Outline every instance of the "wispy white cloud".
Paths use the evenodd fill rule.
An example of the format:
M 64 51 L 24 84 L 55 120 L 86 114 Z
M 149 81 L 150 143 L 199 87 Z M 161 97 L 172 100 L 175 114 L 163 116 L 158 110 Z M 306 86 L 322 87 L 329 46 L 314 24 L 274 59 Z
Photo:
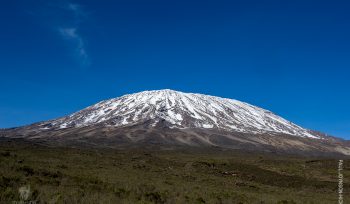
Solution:
M 70 43 L 71 45 L 74 49 L 75 55 L 79 61 L 81 65 L 86 66 L 88 66 L 90 63 L 89 57 L 87 53 L 85 43 L 83 38 L 79 32 L 79 26 L 82 20 L 86 19 L 86 14 L 81 5 L 73 3 L 68 3 L 63 7 L 61 8 L 70 13 L 71 17 L 72 18 L 65 21 L 67 22 L 62 22 L 60 26 L 58 26 L 58 30 L 59 34 L 63 37 L 63 39 Z
M 81 39 L 79 35 L 77 35 L 76 30 L 76 28 L 63 28 L 65 29 L 60 29 L 61 34 L 68 39 Z
M 77 4 L 72 3 L 68 3 L 67 6 L 67 8 L 75 12 L 80 13 L 81 13 L 82 9 L 81 11 L 81 6 Z
M 85 11 L 81 5 L 73 3 L 68 3 L 65 8 L 66 10 L 71 11 L 74 15 L 74 17 L 78 24 L 81 20 L 82 20 L 87 17 L 87 15 Z
M 63 38 L 71 42 L 75 48 L 75 52 L 78 57 L 79 57 L 81 64 L 85 66 L 88 65 L 89 65 L 89 58 L 86 51 L 83 39 L 82 38 L 77 32 L 77 28 L 73 28 L 59 28 L 59 31 Z

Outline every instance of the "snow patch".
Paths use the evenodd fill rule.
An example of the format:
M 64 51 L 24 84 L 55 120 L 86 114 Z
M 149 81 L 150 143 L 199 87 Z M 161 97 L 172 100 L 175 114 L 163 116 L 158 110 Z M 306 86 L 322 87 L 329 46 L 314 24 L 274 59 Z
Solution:
M 302 137 L 315 138 L 320 139 L 319 137 L 312 134 L 307 130 L 284 119 L 276 115 L 271 112 L 249 104 L 235 100 L 205 95 L 201 94 L 186 93 L 165 89 L 167 90 L 150 91 L 146 91 L 138 93 L 125 95 L 121 97 L 103 101 L 66 117 L 55 120 L 50 123 L 55 128 L 65 128 L 68 126 L 82 127 L 101 123 L 105 123 L 110 120 L 115 120 L 120 121 L 114 126 L 120 126 L 127 125 L 131 123 L 135 124 L 149 120 L 156 120 L 152 123 L 152 127 L 156 125 L 158 121 L 164 120 L 173 125 L 173 127 L 184 129 L 196 127 L 201 128 L 216 128 L 231 131 L 236 131 L 248 133 L 273 133 L 288 134 Z

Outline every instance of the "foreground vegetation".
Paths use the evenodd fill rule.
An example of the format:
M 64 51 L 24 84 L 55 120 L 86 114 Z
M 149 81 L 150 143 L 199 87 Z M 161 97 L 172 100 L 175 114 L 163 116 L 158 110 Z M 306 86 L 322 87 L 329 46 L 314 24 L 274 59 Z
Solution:
M 158 151 L 136 149 L 126 150 L 87 149 L 48 147 L 6 141 L 0 143 L 0 203 L 11 203 L 25 199 L 37 203 L 284 203 L 337 203 L 338 195 L 338 161 L 334 159 L 323 159 L 288 157 L 214 150 L 168 150 Z M 344 203 L 348 203 L 350 170 L 347 166 L 350 160 L 344 160 Z M 18 189 L 24 186 L 31 189 L 28 197 L 21 196 Z

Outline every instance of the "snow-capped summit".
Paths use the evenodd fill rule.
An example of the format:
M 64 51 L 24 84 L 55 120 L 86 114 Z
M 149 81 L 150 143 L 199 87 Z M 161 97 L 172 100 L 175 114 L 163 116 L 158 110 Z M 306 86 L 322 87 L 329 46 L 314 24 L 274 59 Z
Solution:
M 0 130 L 0 137 L 23 139 L 30 142 L 40 142 L 40 144 L 71 146 L 76 147 L 130 148 L 128 147 L 170 149 L 200 147 L 198 148 L 230 149 L 248 151 L 261 151 L 265 152 L 310 155 L 350 155 L 350 146 L 348 141 L 326 135 L 322 133 L 305 129 L 282 118 L 267 110 L 236 100 L 200 94 L 186 93 L 165 89 L 166 90 L 146 91 L 138 93 L 125 95 L 120 97 L 103 101 L 72 114 L 61 118 L 20 127 Z
M 103 101 L 65 117 L 41 123 L 40 126 L 44 129 L 60 129 L 76 127 L 83 127 L 98 124 L 104 126 L 122 127 L 145 123 L 155 126 L 160 122 L 165 123 L 171 128 L 188 129 L 194 128 L 199 129 L 212 129 L 255 134 L 259 133 L 278 134 L 282 133 L 295 136 L 315 138 L 319 138 L 319 136 L 313 134 L 309 131 L 294 124 L 278 116 L 267 110 L 236 100 L 200 94 L 190 93 L 185 93 L 167 89 L 162 90 L 146 91 L 127 95 Z

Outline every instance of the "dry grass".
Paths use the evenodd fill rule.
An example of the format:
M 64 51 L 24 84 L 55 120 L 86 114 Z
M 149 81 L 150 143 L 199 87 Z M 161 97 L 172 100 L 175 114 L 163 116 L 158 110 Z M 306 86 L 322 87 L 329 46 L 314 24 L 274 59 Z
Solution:
M 31 194 L 28 200 L 37 201 L 41 203 L 316 203 L 337 203 L 337 160 L 331 159 L 311 159 L 252 154 L 245 154 L 234 152 L 204 151 L 200 150 L 174 151 L 155 151 L 135 149 L 131 150 L 123 150 L 55 148 L 24 144 L 0 144 L 0 203 L 9 203 L 20 200 L 18 188 L 25 185 L 31 185 Z M 345 167 L 350 161 L 345 159 L 343 173 L 345 178 L 344 191 L 344 198 L 350 197 L 348 181 L 350 177 L 350 169 Z

